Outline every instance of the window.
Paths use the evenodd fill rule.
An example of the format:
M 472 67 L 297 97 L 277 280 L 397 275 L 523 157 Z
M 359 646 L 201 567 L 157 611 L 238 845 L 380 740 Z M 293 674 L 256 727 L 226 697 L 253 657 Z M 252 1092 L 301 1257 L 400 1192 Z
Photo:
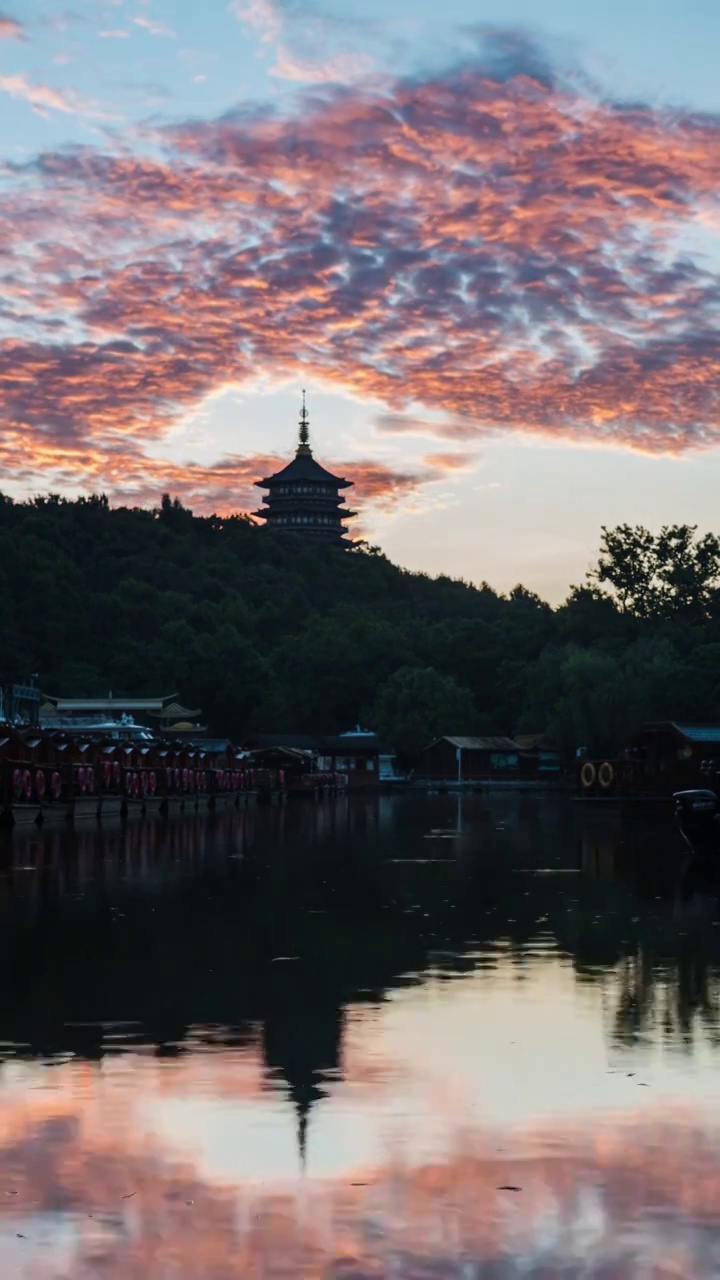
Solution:
M 513 754 L 508 754 L 492 753 L 490 762 L 493 769 L 516 769 L 518 766 L 518 756 Z

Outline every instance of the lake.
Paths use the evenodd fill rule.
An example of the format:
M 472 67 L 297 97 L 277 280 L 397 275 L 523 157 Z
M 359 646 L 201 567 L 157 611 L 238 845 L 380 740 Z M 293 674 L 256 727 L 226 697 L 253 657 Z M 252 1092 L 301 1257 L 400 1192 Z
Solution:
M 0 1275 L 38 1280 L 225 1280 L 229 1277 L 422 1280 L 524 1277 L 687 1277 L 720 1275 L 720 882 L 689 862 L 669 816 L 638 811 L 629 815 L 556 796 L 452 794 L 370 796 L 132 822 L 111 828 L 17 830 L 0 839 L 0 1073 Z

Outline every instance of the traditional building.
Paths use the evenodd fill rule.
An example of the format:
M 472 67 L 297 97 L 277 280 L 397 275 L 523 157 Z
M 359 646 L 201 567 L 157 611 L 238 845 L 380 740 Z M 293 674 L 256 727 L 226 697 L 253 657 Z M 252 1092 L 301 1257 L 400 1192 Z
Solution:
M 343 545 L 349 545 L 343 522 L 356 514 L 345 506 L 339 491 L 353 486 L 352 482 L 334 475 L 325 469 L 314 459 L 309 442 L 309 419 L 304 392 L 299 431 L 299 442 L 295 458 L 283 469 L 271 476 L 256 482 L 257 487 L 270 490 L 263 500 L 266 505 L 252 514 L 268 522 L 266 527 L 276 531 L 290 531 Z
M 88 739 L 109 737 L 127 740 L 152 738 L 157 736 L 190 740 L 206 733 L 207 726 L 196 723 L 201 711 L 187 708 L 178 703 L 176 694 L 159 698 L 130 698 L 116 697 L 110 692 L 106 698 L 65 698 L 43 695 L 45 700 L 39 708 L 39 723 L 42 728 Z M 152 721 L 160 722 L 153 726 Z

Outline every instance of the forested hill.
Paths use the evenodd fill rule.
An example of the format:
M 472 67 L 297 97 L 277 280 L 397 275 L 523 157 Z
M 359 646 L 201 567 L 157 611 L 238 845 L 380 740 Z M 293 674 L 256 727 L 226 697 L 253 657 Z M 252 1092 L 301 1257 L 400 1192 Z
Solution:
M 580 743 L 600 751 L 611 750 L 638 719 L 669 717 L 720 722 L 720 553 L 713 539 L 696 540 L 692 529 L 667 530 L 657 537 L 632 528 L 605 532 L 596 580 L 571 590 L 566 604 L 555 610 L 521 586 L 505 597 L 490 588 L 403 571 L 372 548 L 338 549 L 310 544 L 289 534 L 274 535 L 242 519 L 198 518 L 167 497 L 157 511 L 109 507 L 104 497 L 70 502 L 52 497 L 19 504 L 0 497 L 0 581 L 4 614 L 0 634 L 0 674 L 5 681 L 37 672 L 43 691 L 68 696 L 178 694 L 187 705 L 200 708 L 215 730 L 238 738 L 250 730 L 342 731 L 360 722 L 385 734 L 408 757 L 437 732 L 552 732 L 567 748 Z

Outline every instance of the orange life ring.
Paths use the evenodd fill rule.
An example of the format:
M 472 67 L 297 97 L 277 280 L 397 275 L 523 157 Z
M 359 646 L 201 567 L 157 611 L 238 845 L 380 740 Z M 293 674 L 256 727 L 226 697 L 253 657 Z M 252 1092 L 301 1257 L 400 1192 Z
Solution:
M 590 789 L 594 784 L 596 780 L 596 767 L 592 762 L 586 761 L 582 767 L 580 775 L 581 785 L 586 789 Z

